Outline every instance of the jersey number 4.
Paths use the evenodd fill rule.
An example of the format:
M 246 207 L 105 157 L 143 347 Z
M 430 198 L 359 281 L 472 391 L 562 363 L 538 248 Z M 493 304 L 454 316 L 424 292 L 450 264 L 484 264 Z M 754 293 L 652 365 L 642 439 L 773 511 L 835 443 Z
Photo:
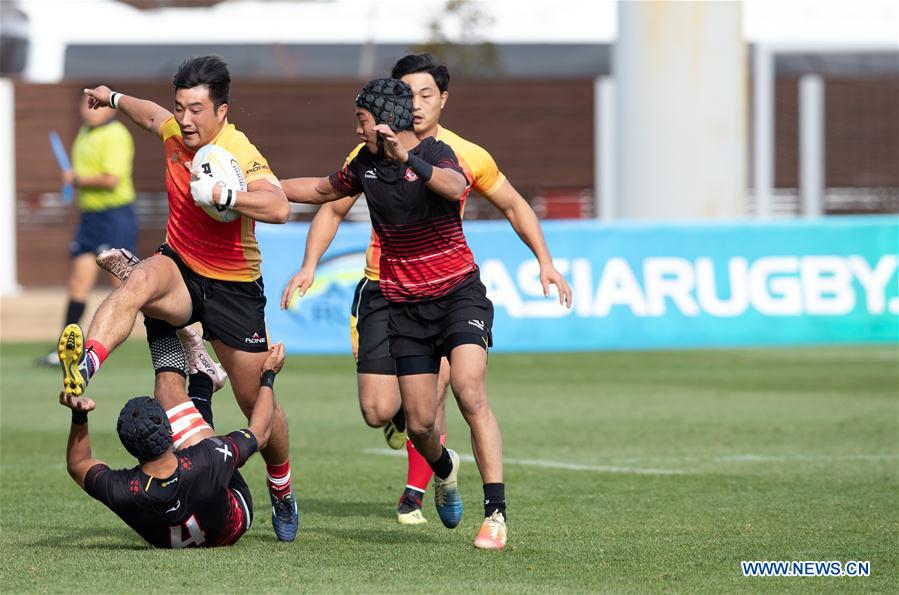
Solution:
M 193 515 L 182 524 L 170 527 L 170 535 L 171 547 L 177 549 L 193 546 L 198 546 L 205 542 L 206 538 L 205 534 L 200 527 L 194 515 Z

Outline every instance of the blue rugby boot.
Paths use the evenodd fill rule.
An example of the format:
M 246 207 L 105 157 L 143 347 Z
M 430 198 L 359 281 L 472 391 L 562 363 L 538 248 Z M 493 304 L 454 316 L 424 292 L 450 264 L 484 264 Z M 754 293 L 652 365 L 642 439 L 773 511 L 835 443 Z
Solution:
M 433 487 L 436 509 L 439 516 L 445 527 L 450 528 L 456 527 L 462 519 L 463 505 L 457 483 L 457 479 L 460 462 L 459 457 L 454 450 L 446 449 L 453 464 L 451 474 L 445 479 L 440 479 L 435 472 L 433 476 Z
M 293 490 L 289 494 L 280 499 L 270 493 L 270 497 L 272 505 L 272 524 L 277 537 L 281 542 L 291 542 L 295 539 L 298 529 L 298 509 Z

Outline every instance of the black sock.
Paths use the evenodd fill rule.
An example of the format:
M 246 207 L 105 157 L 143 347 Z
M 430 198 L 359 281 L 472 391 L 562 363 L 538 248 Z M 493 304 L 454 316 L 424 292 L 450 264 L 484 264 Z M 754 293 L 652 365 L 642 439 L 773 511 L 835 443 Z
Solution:
M 189 376 L 189 380 L 187 392 L 194 405 L 201 414 L 204 420 L 214 429 L 213 417 L 211 401 L 213 392 L 213 386 L 212 379 L 206 374 L 202 372 L 197 372 Z
M 439 459 L 435 462 L 429 462 L 429 464 L 436 475 L 441 479 L 446 479 L 452 471 L 452 461 L 446 448 L 442 446 L 442 453 Z
M 485 517 L 489 517 L 497 510 L 506 518 L 506 504 L 504 490 L 504 483 L 488 483 L 483 485 Z
M 78 323 L 84 313 L 86 307 L 85 302 L 72 300 L 70 299 L 67 306 L 65 322 L 65 326 L 72 324 Z
M 404 432 L 406 428 L 406 421 L 405 417 L 404 410 L 401 405 L 399 410 L 396 414 L 392 419 L 393 424 L 395 425 L 400 432 Z

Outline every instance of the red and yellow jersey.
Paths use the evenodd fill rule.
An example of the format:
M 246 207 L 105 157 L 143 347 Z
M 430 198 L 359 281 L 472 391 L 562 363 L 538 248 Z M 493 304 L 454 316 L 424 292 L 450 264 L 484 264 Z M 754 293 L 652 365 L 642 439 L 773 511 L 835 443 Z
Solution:
M 443 127 L 438 127 L 436 139 L 445 143 L 451 147 L 457 158 L 472 188 L 481 195 L 487 197 L 496 192 L 506 180 L 490 153 L 478 145 L 463 138 Z M 373 281 L 378 281 L 380 276 L 380 264 L 381 248 L 380 239 L 372 228 L 371 240 L 366 252 L 365 277 Z M 347 156 L 346 163 L 350 163 L 365 144 L 360 144 Z M 465 201 L 468 195 L 467 193 L 460 201 L 461 214 L 464 215 Z
M 195 152 L 184 145 L 180 128 L 172 116 L 163 125 L 160 132 L 164 145 L 166 164 L 166 183 L 169 205 L 169 213 L 166 231 L 166 241 L 193 271 L 208 278 L 230 281 L 252 281 L 260 277 L 261 254 L 255 236 L 255 220 L 242 216 L 230 222 L 220 222 L 210 217 L 194 203 L 189 187 L 191 162 Z M 247 184 L 261 179 L 280 185 L 266 160 L 242 132 L 238 131 L 233 124 L 227 124 L 212 142 L 230 152 L 242 166 Z

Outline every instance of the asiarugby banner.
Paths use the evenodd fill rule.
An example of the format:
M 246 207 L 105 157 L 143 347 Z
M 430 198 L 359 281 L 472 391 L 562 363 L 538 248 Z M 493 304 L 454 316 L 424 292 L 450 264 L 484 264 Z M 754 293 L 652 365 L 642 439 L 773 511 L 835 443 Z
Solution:
M 560 306 L 556 297 L 544 298 L 536 261 L 505 220 L 464 222 L 464 231 L 481 269 L 481 277 L 495 306 L 494 351 L 559 351 L 896 342 L 899 325 L 899 280 L 897 272 L 899 217 L 835 217 L 781 222 L 636 223 L 603 224 L 595 221 L 544 221 L 543 228 L 557 267 L 572 285 L 574 306 L 570 311 Z M 279 309 L 281 290 L 301 264 L 308 224 L 290 224 L 283 226 L 259 225 L 256 232 L 263 252 L 263 271 L 268 298 L 267 318 L 272 341 L 283 341 L 291 353 L 350 353 L 349 320 L 353 290 L 361 276 L 370 232 L 366 224 L 344 224 L 316 273 L 315 284 L 302 299 L 295 296 L 287 312 Z

